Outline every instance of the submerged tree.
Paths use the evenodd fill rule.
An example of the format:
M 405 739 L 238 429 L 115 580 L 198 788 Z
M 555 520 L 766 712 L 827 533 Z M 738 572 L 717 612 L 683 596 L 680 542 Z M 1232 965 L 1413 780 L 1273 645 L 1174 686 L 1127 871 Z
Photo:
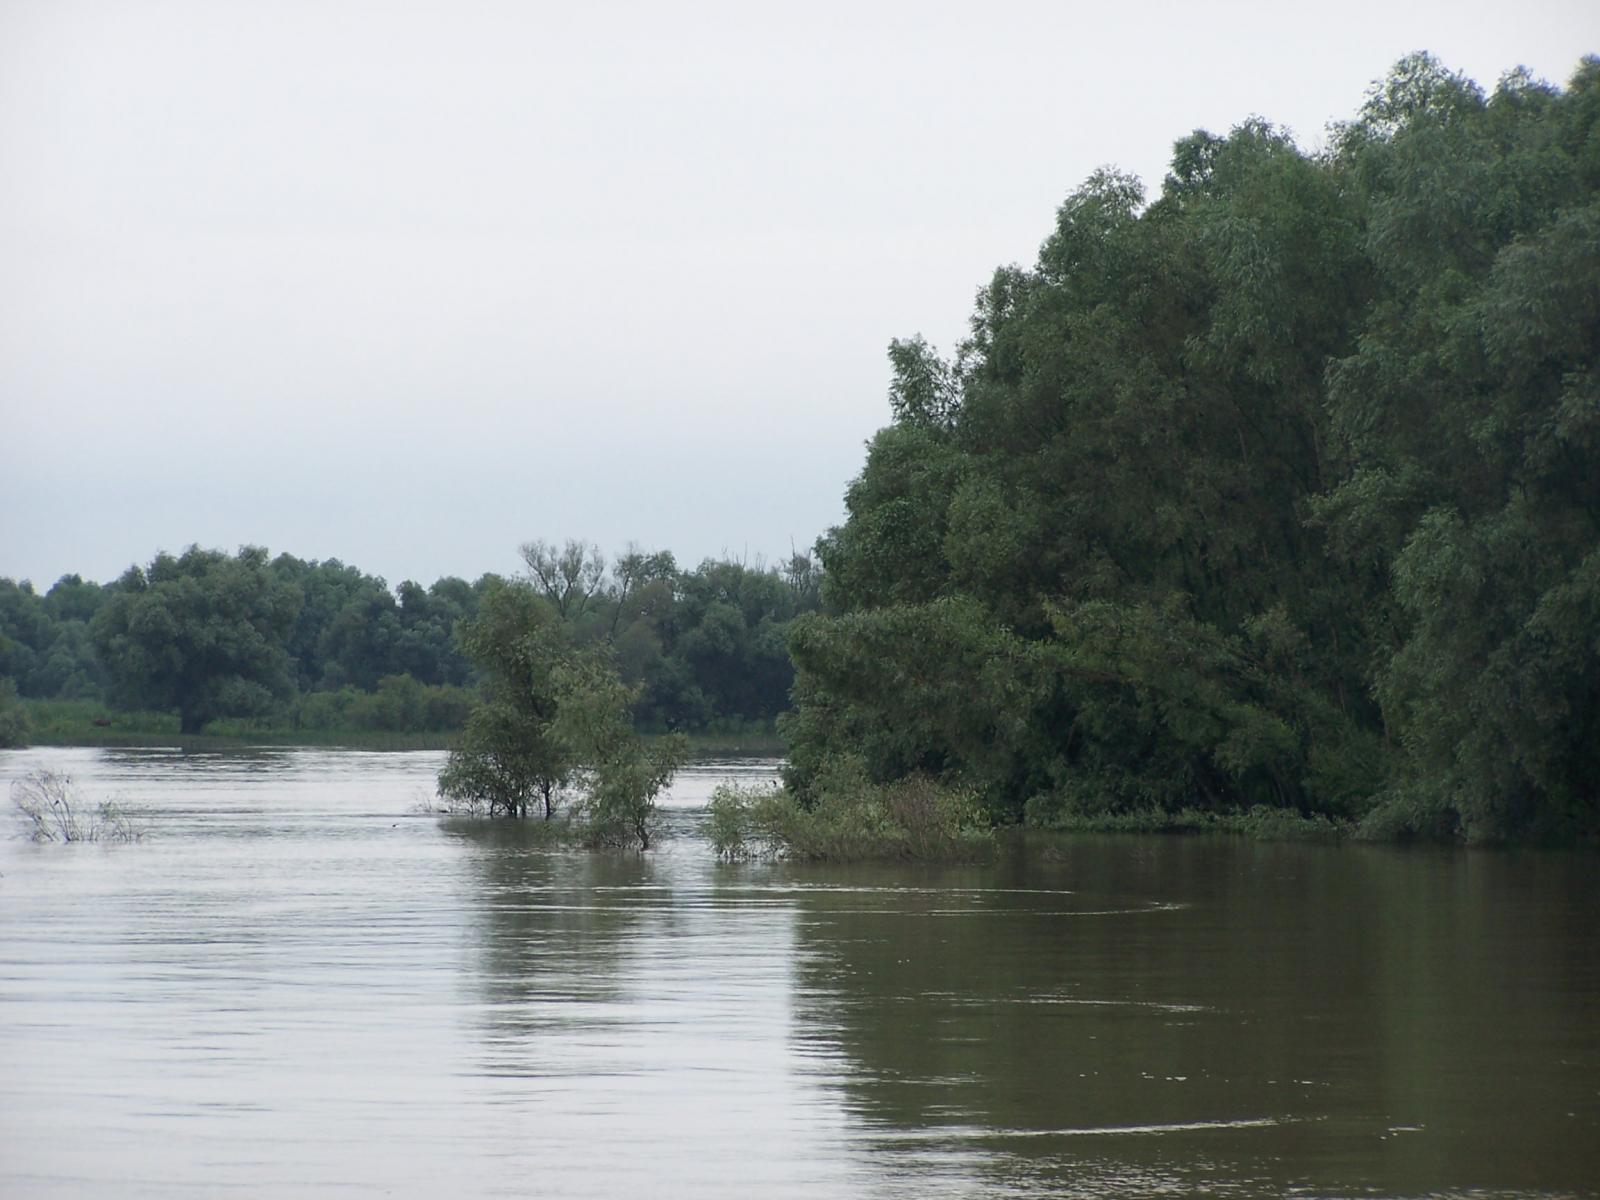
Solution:
M 671 737 L 651 747 L 634 734 L 630 714 L 636 690 L 624 685 L 604 654 L 574 644 L 570 627 L 553 604 L 528 583 L 504 583 L 485 594 L 476 617 L 460 624 L 460 647 L 484 674 L 483 694 L 469 716 L 464 734 L 439 775 L 439 790 L 445 797 L 482 806 L 492 815 L 525 816 L 536 806 L 547 821 L 555 815 L 563 790 L 576 786 L 582 794 L 577 807 L 588 839 L 597 844 L 649 846 L 655 800 L 683 758 L 683 739 Z
M 559 734 L 583 765 L 584 797 L 581 804 L 586 839 L 593 845 L 648 847 L 653 839 L 657 795 L 668 785 L 685 758 L 686 742 L 682 735 L 673 735 L 648 743 L 635 734 L 630 711 L 637 690 L 626 686 L 607 663 L 592 656 L 570 662 L 557 673 L 562 700 L 558 722 Z
M 490 813 L 524 817 L 532 805 L 540 805 L 546 820 L 553 816 L 561 789 L 570 781 L 575 767 L 569 746 L 556 727 L 561 697 L 556 675 L 573 652 L 566 627 L 548 603 L 526 584 L 504 583 L 484 595 L 476 617 L 459 625 L 458 636 L 463 652 L 484 674 L 481 698 L 470 713 L 464 732 L 438 779 L 442 796 L 484 805 Z

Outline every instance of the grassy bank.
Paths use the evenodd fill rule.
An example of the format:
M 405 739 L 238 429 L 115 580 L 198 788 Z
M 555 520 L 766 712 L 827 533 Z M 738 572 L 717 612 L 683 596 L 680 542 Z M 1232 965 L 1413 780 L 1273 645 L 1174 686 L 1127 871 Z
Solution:
M 23 700 L 21 704 L 28 718 L 28 740 L 35 745 L 53 746 L 172 747 L 199 750 L 258 745 L 346 747 L 379 750 L 445 749 L 455 734 L 449 731 L 401 731 L 362 729 L 296 729 L 261 720 L 219 719 L 199 734 L 182 734 L 176 713 L 115 710 L 93 701 Z
M 1314 840 L 1336 840 L 1357 835 L 1357 825 L 1348 822 L 1342 823 L 1323 816 L 1305 816 L 1293 811 L 1259 806 L 1244 811 L 1217 812 L 1188 808 L 1170 812 L 1154 808 L 1129 812 L 1086 814 L 1061 814 L 1036 828 L 1063 833 L 1119 833 L 1220 834 L 1246 837 L 1263 841 Z
M 27 717 L 27 741 L 38 746 L 177 747 L 190 750 L 221 749 L 240 746 L 285 746 L 340 747 L 376 750 L 444 750 L 452 746 L 457 730 L 402 731 L 371 729 L 296 728 L 266 720 L 222 719 L 211 724 L 200 734 L 182 734 L 176 713 L 115 710 L 92 700 L 20 700 L 18 704 Z M 691 754 L 696 757 L 780 756 L 785 752 L 782 741 L 772 729 L 747 729 L 687 734 Z

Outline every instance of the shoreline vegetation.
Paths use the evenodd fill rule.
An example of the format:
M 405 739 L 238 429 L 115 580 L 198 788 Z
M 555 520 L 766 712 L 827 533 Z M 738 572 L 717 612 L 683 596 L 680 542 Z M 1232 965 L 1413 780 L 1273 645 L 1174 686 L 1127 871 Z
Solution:
M 793 673 L 786 646 L 786 626 L 818 603 L 819 571 L 808 554 L 795 553 L 782 565 L 723 557 L 682 569 L 670 553 L 627 549 L 609 561 L 593 544 L 571 540 L 560 546 L 536 540 L 520 548 L 527 571 L 519 578 L 440 579 L 428 588 L 409 580 L 396 587 L 336 560 L 308 561 L 246 545 L 234 554 L 192 545 L 178 556 L 164 552 L 103 586 L 69 574 L 41 594 L 30 581 L 0 578 L 0 746 L 69 739 L 94 744 L 168 732 L 169 719 L 128 714 L 172 713 L 177 735 L 329 744 L 342 742 L 448 744 L 449 734 L 465 729 L 486 677 L 464 651 L 461 636 L 492 597 L 508 589 L 526 589 L 555 617 L 572 647 L 607 659 L 630 691 L 629 718 L 640 732 L 679 730 L 712 745 L 736 747 L 770 738 L 776 716 L 787 704 Z M 73 703 L 100 707 L 93 713 L 73 711 Z
M 977 792 L 917 775 L 882 786 L 870 783 L 856 765 L 849 778 L 830 780 L 812 806 L 803 805 L 780 784 L 768 787 L 721 786 L 708 805 L 707 837 L 715 854 L 726 861 L 908 861 L 930 863 L 967 863 L 993 860 L 1016 837 L 1135 834 L 1231 836 L 1262 842 L 1388 841 L 1385 831 L 1365 831 L 1357 824 L 1259 806 L 1246 811 L 1220 812 L 1186 808 L 1173 813 L 1155 809 L 1114 814 L 1066 817 L 1051 824 L 998 825 L 989 817 Z
M 198 751 L 256 747 L 311 748 L 319 747 L 376 750 L 449 750 L 460 739 L 461 730 L 390 730 L 349 728 L 297 729 L 256 719 L 217 720 L 200 734 L 183 734 L 177 713 L 115 710 L 89 701 L 22 701 L 17 705 L 28 721 L 28 745 L 63 747 L 170 748 Z M 784 748 L 780 736 L 770 727 L 698 731 L 683 735 L 692 756 L 781 757 Z M 641 736 L 648 742 L 668 735 L 646 731 Z

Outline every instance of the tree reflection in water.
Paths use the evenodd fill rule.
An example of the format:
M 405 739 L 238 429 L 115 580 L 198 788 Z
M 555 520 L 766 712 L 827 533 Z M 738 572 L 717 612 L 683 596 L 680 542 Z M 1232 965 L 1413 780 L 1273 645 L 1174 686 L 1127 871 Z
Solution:
M 652 861 L 644 855 L 573 852 L 555 845 L 541 821 L 451 819 L 443 823 L 447 833 L 471 847 L 477 892 L 472 906 L 480 921 L 477 943 L 481 961 L 474 977 L 482 991 L 483 1020 L 501 1036 L 516 1037 L 555 1027 L 591 1025 L 603 1019 L 606 1005 L 620 1002 L 627 992 L 620 974 L 632 944 L 643 936 L 641 926 L 656 917 Z
M 839 1051 L 856 1067 L 838 1076 L 845 1103 L 868 1127 L 871 1152 L 934 1179 L 958 1168 L 984 1177 L 997 1193 L 1282 1195 L 1290 1188 L 1406 1194 L 1477 1188 L 1524 1195 L 1581 1191 L 1594 1179 L 1597 1110 L 1592 1087 L 1600 1038 L 1594 1015 L 1600 980 L 1592 963 L 1574 980 L 1569 941 L 1549 936 L 1547 902 L 1578 897 L 1592 920 L 1594 888 L 1562 883 L 1582 862 L 1558 855 L 1535 867 L 1505 858 L 1199 839 L 1075 838 L 984 868 L 843 867 L 790 870 L 798 905 L 797 1036 Z

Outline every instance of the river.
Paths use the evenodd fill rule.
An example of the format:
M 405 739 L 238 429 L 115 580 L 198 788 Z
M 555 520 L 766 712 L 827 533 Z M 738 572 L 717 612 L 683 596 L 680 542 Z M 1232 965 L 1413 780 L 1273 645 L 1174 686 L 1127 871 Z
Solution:
M 275 749 L 233 753 L 43 749 L 0 753 L 0 787 L 36 768 L 69 773 L 86 799 L 116 798 L 148 831 L 139 844 L 31 844 L 8 802 L 0 826 L 0 1196 L 1028 1197 L 1600 1195 L 1600 858 L 1582 855 L 1258 844 L 1219 838 L 1079 838 L 1016 844 L 986 866 L 718 864 L 701 834 L 704 804 L 717 783 L 770 778 L 773 762 L 710 762 L 684 770 L 665 799 L 664 837 L 648 855 L 546 850 L 515 825 L 423 815 L 441 754 Z

